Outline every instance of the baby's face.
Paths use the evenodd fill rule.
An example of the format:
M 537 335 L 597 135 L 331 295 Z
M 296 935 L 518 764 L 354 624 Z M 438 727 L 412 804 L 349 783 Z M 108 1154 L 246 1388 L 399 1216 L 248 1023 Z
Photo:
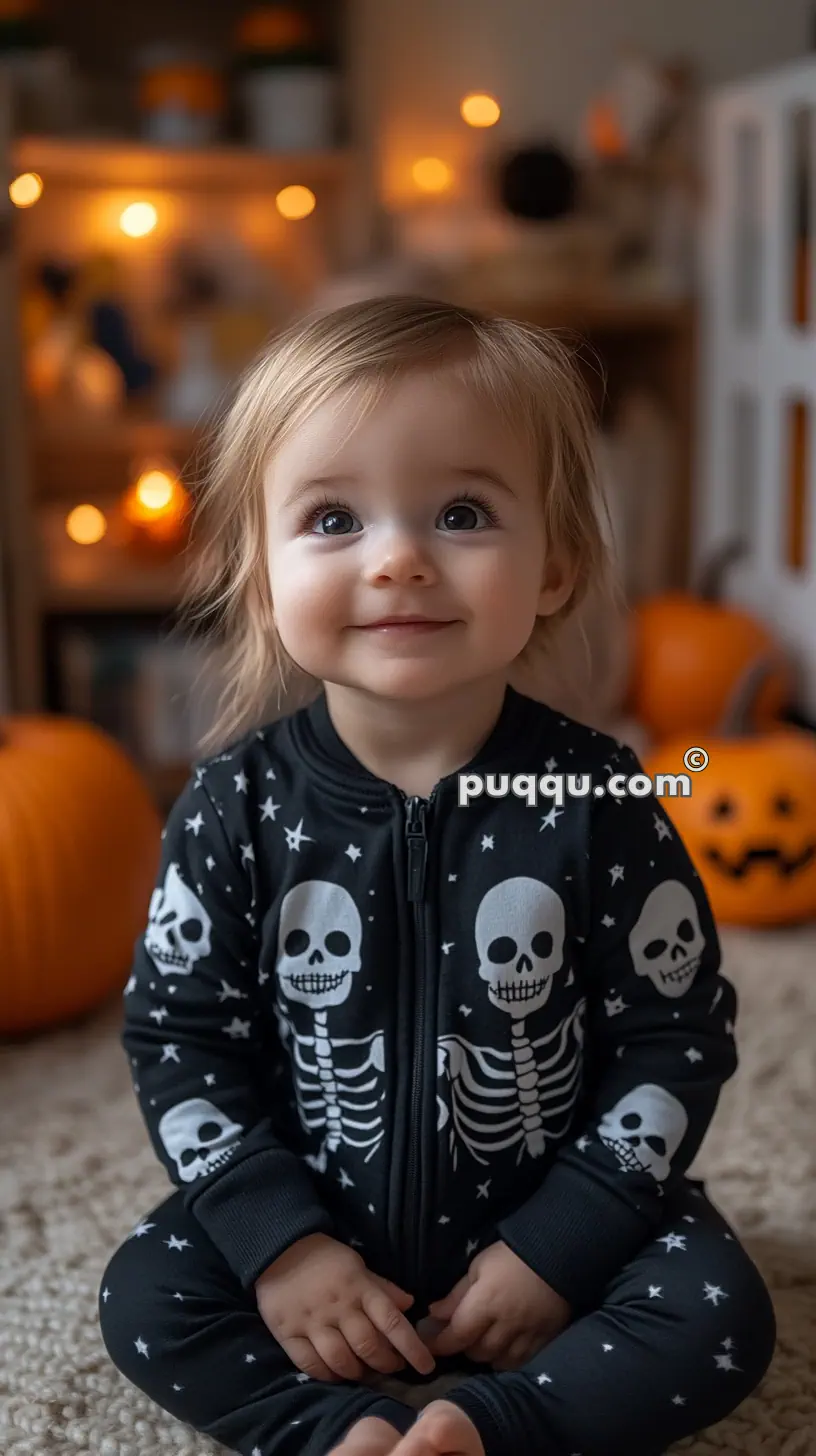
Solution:
M 270 583 L 278 630 L 288 654 L 314 678 L 384 696 L 417 700 L 505 670 L 528 642 L 537 615 L 554 611 L 569 594 L 569 585 L 546 558 L 541 498 L 532 449 L 448 374 L 422 371 L 401 379 L 348 437 L 347 412 L 325 404 L 281 447 L 265 483 Z M 409 615 L 432 619 L 431 627 L 381 627 L 374 623 Z

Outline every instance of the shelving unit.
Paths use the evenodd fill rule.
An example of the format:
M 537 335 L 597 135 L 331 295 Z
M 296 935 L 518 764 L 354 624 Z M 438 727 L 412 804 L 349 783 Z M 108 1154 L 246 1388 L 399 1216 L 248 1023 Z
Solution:
M 194 489 L 208 430 L 162 418 L 162 400 L 155 392 L 137 405 L 127 404 L 108 416 L 63 403 L 43 405 L 26 396 L 20 300 L 32 266 L 50 257 L 79 261 L 90 252 L 113 252 L 134 286 L 130 297 L 154 294 L 167 249 L 178 241 L 218 232 L 228 211 L 230 233 L 280 278 L 285 315 L 331 270 L 346 265 L 360 231 L 360 159 L 351 149 L 280 155 L 227 146 L 196 150 L 165 148 L 132 141 L 25 136 L 9 141 L 5 149 L 8 177 L 34 171 L 43 181 L 43 194 L 34 207 L 16 210 L 5 204 L 0 238 L 4 319 L 2 394 L 5 482 L 0 511 L 2 571 L 11 626 L 10 703 L 20 711 L 72 710 L 59 670 L 61 640 L 84 640 L 139 631 L 159 637 L 175 620 L 183 585 L 184 553 L 149 555 L 134 549 L 118 526 L 120 500 L 142 466 L 160 463 Z M 140 764 L 162 808 L 170 806 L 190 765 L 161 759 Z M 96 505 L 108 518 L 107 535 L 92 545 L 80 545 L 66 533 L 66 517 L 79 504 Z M 154 235 L 132 240 L 116 229 L 122 208 L 135 199 L 155 204 L 160 219 Z M 293 183 L 309 187 L 317 199 L 312 215 L 289 221 L 276 210 L 276 194 Z

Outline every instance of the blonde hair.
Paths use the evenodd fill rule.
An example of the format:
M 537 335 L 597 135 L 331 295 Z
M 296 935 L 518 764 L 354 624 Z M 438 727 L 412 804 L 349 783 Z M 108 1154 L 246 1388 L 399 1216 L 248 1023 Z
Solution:
M 184 615 L 192 625 L 211 620 L 222 659 L 224 684 L 214 725 L 203 747 L 222 746 L 265 721 L 274 688 L 279 702 L 305 674 L 290 660 L 277 633 L 268 576 L 263 477 L 276 450 L 322 404 L 332 398 L 349 406 L 349 431 L 408 370 L 445 368 L 498 411 L 511 428 L 528 432 L 538 458 L 546 541 L 568 552 L 577 572 L 571 601 L 551 618 L 539 618 L 517 665 L 529 670 L 537 653 L 553 651 L 558 624 L 575 611 L 590 589 L 611 599 L 618 591 L 603 522 L 609 518 L 594 468 L 595 420 L 590 398 L 568 343 L 549 331 L 436 299 L 391 294 L 304 316 L 276 336 L 244 374 L 217 430 L 210 464 L 196 505 Z

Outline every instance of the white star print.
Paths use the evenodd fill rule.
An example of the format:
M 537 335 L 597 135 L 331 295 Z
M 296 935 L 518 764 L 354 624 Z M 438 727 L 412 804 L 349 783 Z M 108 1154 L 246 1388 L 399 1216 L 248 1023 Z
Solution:
M 216 1077 L 215 1079 L 215 1074 L 207 1073 L 204 1078 L 205 1084 L 209 1087 L 215 1085 Z
M 210 855 L 208 855 L 205 861 L 206 868 L 211 871 L 215 866 L 215 859 Z
M 603 1351 L 608 1353 L 613 1351 L 615 1347 L 611 1344 L 605 1343 L 602 1346 Z
M 457 878 L 457 874 L 453 873 L 448 874 L 448 882 L 456 882 Z
M 455 943 L 453 942 L 443 942 L 441 948 L 444 955 L 449 955 L 450 950 L 454 947 Z
M 459 1012 L 466 1017 L 472 1014 L 472 1008 L 466 1006 L 463 1004 L 458 1007 Z
M 447 1215 L 442 1215 L 438 1221 L 440 1225 L 446 1225 L 450 1223 L 450 1219 Z
M 606 913 L 601 919 L 601 923 L 607 928 L 613 927 L 616 923 L 615 918 Z
M 174 1383 L 173 1387 L 172 1387 L 174 1391 L 179 1392 L 183 1391 L 184 1387 L 180 1385 Z
M 254 847 L 251 843 L 244 845 L 239 845 L 242 859 L 242 864 L 244 864 L 248 861 L 255 861 Z
M 466 1257 L 470 1257 L 473 1252 L 478 1248 L 478 1239 L 474 1239 L 467 1242 L 466 1251 Z
M 275 781 L 276 777 L 274 770 L 270 768 L 265 774 L 265 778 L 270 781 Z
M 200 809 L 194 818 L 185 819 L 185 829 L 193 833 L 197 837 L 204 824 L 204 819 Z
M 486 1198 L 489 1196 L 488 1192 L 491 1180 L 489 1179 L 485 1182 L 477 1186 L 477 1197 L 481 1198 L 482 1197 Z
M 576 1141 L 576 1146 L 579 1151 L 584 1152 L 591 1145 L 591 1141 L 587 1136 L 583 1135 Z
M 221 1029 L 233 1039 L 240 1038 L 248 1039 L 250 1035 L 250 1021 L 242 1021 L 238 1018 L 234 1017 L 231 1023 L 227 1026 Z
M 556 820 L 559 815 L 563 814 L 564 810 L 553 806 L 546 816 L 542 816 L 542 821 L 539 833 L 545 828 L 555 828 Z
M 157 1022 L 157 1024 L 161 1025 L 162 1021 L 170 1014 L 166 1007 L 161 1007 L 151 1010 L 149 1013 L 149 1017 Z
M 719 1287 L 706 1282 L 704 1288 L 704 1301 L 709 1301 L 716 1306 L 718 1306 L 720 1299 L 725 1299 L 729 1297 L 726 1292 Z
M 244 1358 L 244 1363 L 250 1364 L 252 1363 L 256 1363 L 256 1357 L 253 1353 L 248 1353 Z
M 494 847 L 494 837 L 491 835 L 482 835 L 481 848 L 483 852 L 488 849 L 492 850 Z
M 164 1241 L 168 1248 L 172 1250 L 182 1250 L 193 1246 L 191 1244 L 187 1239 L 179 1240 L 175 1235 L 171 1235 L 170 1239 Z
M 686 1403 L 686 1398 L 679 1395 L 677 1395 L 672 1399 L 672 1403 L 677 1406 L 684 1406 Z
M 128 1237 L 129 1238 L 139 1238 L 145 1235 L 156 1226 L 154 1223 L 149 1223 L 142 1221 L 136 1226 Z
M 672 838 L 672 832 L 670 827 L 666 820 L 656 813 L 653 816 L 654 825 L 660 841 L 666 838 Z
M 222 977 L 221 982 L 222 989 L 218 994 L 218 999 L 220 1003 L 228 999 L 245 999 L 244 993 L 237 988 L 232 987 Z
M 662 1286 L 649 1285 L 648 1296 L 650 1299 L 657 1298 L 663 1298 L 662 1290 Z
M 262 815 L 261 822 L 264 822 L 267 818 L 274 822 L 275 820 L 276 811 L 282 806 L 275 804 L 269 795 L 261 807 L 262 811 Z
M 727 1352 L 734 1348 L 735 1341 L 730 1337 L 729 1337 L 724 1340 L 721 1343 L 723 1347 Z
M 184 1295 L 178 1291 L 173 1294 L 174 1299 L 178 1300 L 182 1302 L 184 1301 Z
M 134 1343 L 138 1353 L 146 1358 L 149 1358 L 148 1347 L 140 1336 Z
M 622 997 L 619 996 L 613 999 L 603 998 L 607 1016 L 610 1018 L 623 1012 L 624 1010 L 629 1009 Z
M 692 1216 L 688 1215 L 684 1215 L 682 1221 L 692 1224 L 696 1223 L 697 1220 Z
M 354 1183 L 344 1169 L 340 1168 L 340 1175 L 337 1181 L 340 1183 L 342 1188 L 355 1187 Z
M 689 1047 L 683 1055 L 692 1063 L 694 1063 L 704 1060 L 702 1055 L 697 1048 Z
M 670 1233 L 670 1234 L 656 1241 L 665 1243 L 666 1247 L 667 1253 L 675 1249 L 686 1251 L 686 1240 L 685 1236 Z
M 546 1383 L 552 1383 L 551 1377 L 543 1373 L 537 1377 L 537 1382 L 539 1385 L 543 1385 Z
M 610 868 L 610 873 L 612 877 L 611 883 L 613 885 L 624 878 L 624 867 L 620 865 L 615 865 Z
M 717 1355 L 713 1357 L 717 1368 L 726 1371 L 737 1371 L 741 1373 L 741 1368 L 735 1365 L 730 1354 L 727 1353 L 723 1355 Z
M 234 778 L 237 793 L 243 793 L 247 792 L 248 784 L 248 780 L 246 775 L 243 770 L 238 774 L 233 776 Z
M 178 1064 L 179 1060 L 178 1052 L 180 1047 L 176 1044 L 164 1044 L 162 1048 L 163 1056 L 162 1054 L 161 1063 L 169 1061 L 173 1061 Z
M 295 829 L 285 828 L 288 849 L 299 851 L 302 841 L 314 842 L 312 838 L 302 832 L 303 826 L 303 819 L 301 818 Z
M 110 1296 L 110 1292 L 106 1287 L 102 1293 L 103 1302 L 107 1303 L 107 1301 Z
M 131 974 L 124 989 L 124 995 L 129 995 L 135 990 L 137 982 L 135 974 Z
M 361 855 L 362 852 L 360 848 L 353 845 L 350 843 L 345 852 L 352 862 L 356 862 Z
M 551 756 L 545 763 L 545 769 L 550 773 L 554 771 L 557 767 L 557 760 Z

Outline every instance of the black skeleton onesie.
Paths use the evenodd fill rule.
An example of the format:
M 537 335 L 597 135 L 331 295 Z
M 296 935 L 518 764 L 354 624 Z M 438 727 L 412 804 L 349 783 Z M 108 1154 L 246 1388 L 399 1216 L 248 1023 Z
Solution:
M 115 1250 L 101 1283 L 99 1313 L 103 1339 L 117 1367 L 172 1415 L 247 1456 L 324 1456 L 362 1414 L 378 1414 L 407 1431 L 424 1379 L 405 1368 L 401 1385 L 315 1382 L 294 1367 L 258 1315 L 253 1282 L 295 1241 L 320 1230 L 357 1248 L 369 1267 L 414 1294 L 413 1323 L 456 1284 L 478 1252 L 500 1238 L 572 1306 L 573 1323 L 520 1371 L 498 1373 L 463 1356 L 436 1366 L 465 1376 L 450 1395 L 476 1422 L 487 1453 L 654 1453 L 729 1414 L 762 1379 L 775 1343 L 772 1307 L 757 1271 L 700 1184 L 686 1175 L 735 1066 L 736 993 L 721 971 L 718 935 L 704 891 L 662 799 L 598 792 L 613 776 L 643 772 L 630 748 L 509 689 L 496 728 L 466 771 L 495 776 L 469 806 L 459 806 L 457 774 L 440 781 L 428 801 L 407 796 L 366 770 L 337 735 L 324 697 L 198 766 L 167 820 L 157 884 L 124 996 L 123 1040 L 148 1135 L 174 1189 Z M 585 794 L 531 806 L 518 794 L 501 795 L 502 775 L 586 774 Z

